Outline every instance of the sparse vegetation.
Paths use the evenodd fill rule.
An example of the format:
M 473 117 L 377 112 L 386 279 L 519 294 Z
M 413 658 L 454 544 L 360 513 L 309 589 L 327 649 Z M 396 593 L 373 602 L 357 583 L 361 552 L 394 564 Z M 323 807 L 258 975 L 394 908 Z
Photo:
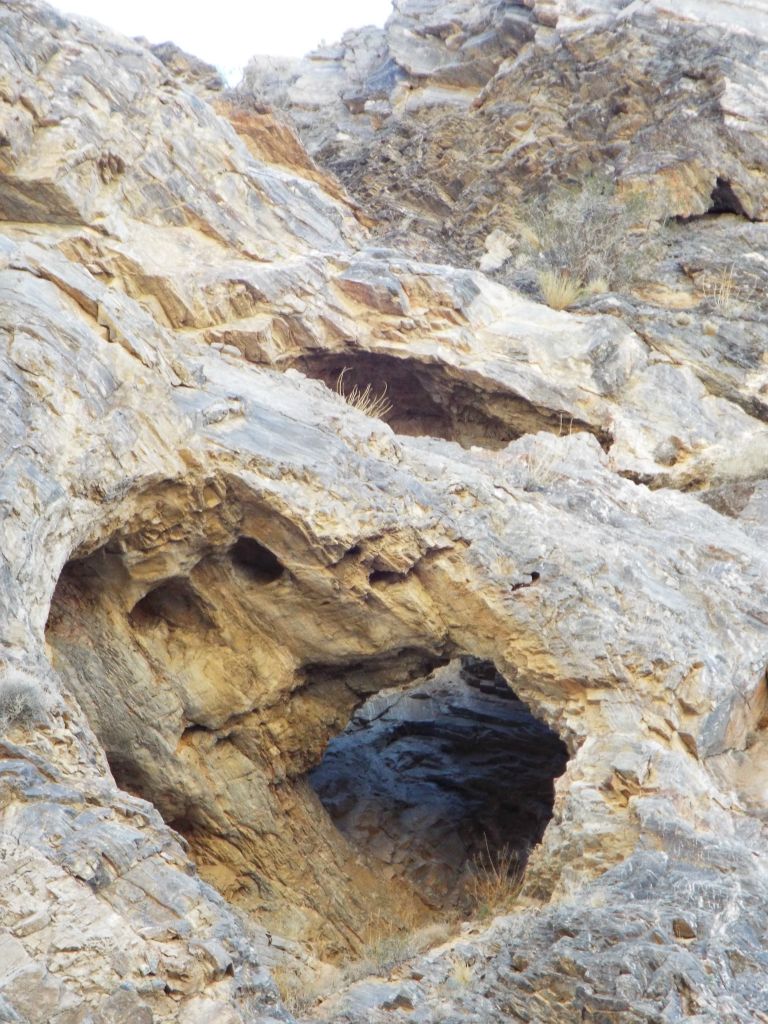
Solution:
M 401 921 L 394 925 L 381 911 L 371 915 L 364 933 L 364 944 L 361 958 L 344 966 L 344 978 L 350 983 L 372 975 L 388 973 L 399 965 L 448 940 L 453 930 L 449 921 L 434 922 L 416 929 L 412 923 Z
M 369 383 L 362 390 L 357 384 L 347 391 L 345 380 L 345 376 L 350 367 L 344 367 L 338 376 L 335 389 L 337 394 L 344 399 L 347 404 L 357 409 L 368 416 L 379 418 L 386 416 L 391 410 L 392 406 L 387 396 L 387 386 L 385 383 L 378 393 L 373 390 L 373 386 Z
M 734 300 L 734 267 L 732 264 L 728 269 L 724 269 L 708 286 L 707 293 L 717 311 L 722 314 L 726 314 L 731 311 Z
M 45 702 L 42 690 L 36 682 L 22 676 L 8 676 L 0 681 L 0 735 L 4 734 L 12 725 L 21 725 L 28 726 L 40 720 L 45 713 Z
M 366 927 L 364 936 L 363 961 L 373 966 L 375 973 L 386 972 L 420 952 L 416 945 L 412 922 L 402 921 L 394 925 L 387 916 L 380 912 L 371 915 Z
M 461 957 L 457 957 L 452 960 L 451 980 L 459 987 L 464 988 L 469 984 L 473 976 L 473 967 L 468 961 Z
M 272 969 L 271 973 L 283 1004 L 294 1016 L 301 1016 L 307 1014 L 318 1001 L 328 993 L 325 987 L 305 977 L 300 977 L 293 971 L 279 966 Z
M 602 294 L 610 290 L 610 283 L 605 277 L 596 277 L 589 281 L 584 288 L 584 295 L 589 297 Z
M 378 911 L 370 917 L 364 930 L 362 956 L 343 967 L 343 977 L 347 984 L 375 975 L 387 974 L 403 963 L 450 939 L 451 935 L 456 933 L 458 920 L 436 922 L 420 928 L 407 921 L 392 922 L 383 912 Z M 512 908 L 521 890 L 525 872 L 525 858 L 507 844 L 494 850 L 484 836 L 484 846 L 471 860 L 464 883 L 465 907 L 482 919 L 497 911 L 502 912 Z M 467 986 L 473 977 L 473 966 L 461 957 L 452 960 L 450 980 L 459 987 Z M 285 1002 L 290 1009 L 294 995 L 290 992 Z M 285 982 L 278 981 L 281 992 L 285 991 Z
M 526 491 L 544 490 L 551 486 L 561 475 L 558 469 L 562 459 L 562 454 L 557 445 L 548 439 L 539 441 L 538 443 L 522 454 L 521 460 L 527 471 L 523 486 Z M 569 437 L 572 429 L 572 420 L 567 431 Z M 559 436 L 563 436 L 563 427 L 562 422 Z
M 585 295 L 591 295 L 627 285 L 636 277 L 641 263 L 649 258 L 651 221 L 642 198 L 620 198 L 611 179 L 595 177 L 588 179 L 579 190 L 558 189 L 531 204 L 517 232 L 521 247 L 538 269 L 537 277 L 543 299 L 554 308 L 564 309 Z
M 525 858 L 516 850 L 507 844 L 493 850 L 485 836 L 484 845 L 471 861 L 465 887 L 465 891 L 474 912 L 482 918 L 490 915 L 495 911 L 505 911 L 511 909 L 518 897 L 523 885 L 525 874 Z
M 538 283 L 543 298 L 547 305 L 556 310 L 564 310 L 574 304 L 581 296 L 584 290 L 579 282 L 565 273 L 557 270 L 547 269 L 539 272 L 538 277 Z
M 741 272 L 736 276 L 736 267 L 733 263 L 729 266 L 704 274 L 704 294 L 710 306 L 716 314 L 725 317 L 731 315 L 743 315 L 744 307 L 760 298 L 764 289 L 757 275 Z

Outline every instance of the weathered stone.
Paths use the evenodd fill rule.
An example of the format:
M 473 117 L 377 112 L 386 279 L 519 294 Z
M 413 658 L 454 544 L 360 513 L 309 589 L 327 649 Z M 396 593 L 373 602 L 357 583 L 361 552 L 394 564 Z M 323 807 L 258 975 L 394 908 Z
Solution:
M 40 687 L 39 715 L 0 707 L 0 1017 L 29 1024 L 287 1022 L 271 976 L 299 978 L 299 996 L 334 992 L 311 1013 L 333 1022 L 562 1022 L 564 1008 L 581 1020 L 755 1022 L 766 1007 L 768 875 L 765 850 L 767 620 L 764 224 L 765 174 L 761 5 L 743 5 L 729 30 L 722 25 L 726 5 L 689 2 L 680 11 L 606 3 L 403 3 L 386 30 L 367 30 L 292 67 L 269 65 L 290 109 L 315 111 L 319 167 L 269 111 L 221 95 L 207 69 L 171 48 L 157 51 L 25 0 L 0 13 L 2 88 L 0 167 L 0 449 L 0 701 L 21 678 Z M 468 655 L 493 666 L 542 725 L 535 738 L 558 734 L 570 755 L 515 913 L 455 928 L 452 940 L 390 976 L 344 986 L 337 962 L 364 951 L 371 915 L 428 923 L 435 915 L 416 867 L 434 868 L 410 837 L 431 828 L 429 808 L 389 814 L 390 844 L 372 830 L 370 848 L 342 835 L 312 789 L 309 774 L 366 701 Z M 668 245 L 633 293 L 594 296 L 559 314 L 475 270 L 419 261 L 414 251 L 478 257 L 495 229 L 515 240 L 512 215 L 531 178 L 577 175 L 605 157 L 625 188 L 652 189 L 660 212 L 686 216 L 663 234 Z M 321 167 L 349 146 L 352 192 L 384 214 L 384 185 L 412 254 L 367 231 L 368 220 Z M 380 419 L 352 407 L 351 388 L 369 386 L 393 405 Z M 505 257 L 496 273 L 515 285 L 518 271 Z M 535 839 L 545 826 L 550 803 L 538 801 Z M 469 843 L 447 865 L 455 879 Z M 629 89 L 614 111 L 617 76 Z
M 291 113 L 312 155 L 339 174 L 355 196 L 387 224 L 400 245 L 474 263 L 482 257 L 485 237 L 493 230 L 514 235 L 532 197 L 551 183 L 609 170 L 627 192 L 644 194 L 656 216 L 699 215 L 711 209 L 766 219 L 766 81 L 760 70 L 768 29 L 764 3 L 627 4 L 606 0 L 596 4 L 573 0 L 485 0 L 481 3 L 402 1 L 372 45 L 367 31 L 346 34 L 338 51 L 310 57 L 270 75 L 259 57 L 250 63 L 240 90 Z M 389 102 L 386 117 L 367 108 L 367 97 Z M 357 98 L 354 106 L 342 100 L 351 89 Z M 322 105 L 310 100 L 323 87 Z

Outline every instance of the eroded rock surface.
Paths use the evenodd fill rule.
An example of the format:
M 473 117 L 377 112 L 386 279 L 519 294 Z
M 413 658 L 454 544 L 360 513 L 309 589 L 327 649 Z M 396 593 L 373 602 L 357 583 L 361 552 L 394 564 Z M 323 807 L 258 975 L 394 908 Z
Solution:
M 650 7 L 454 3 L 439 25 L 432 4 L 404 4 L 385 34 L 374 32 L 355 59 L 362 70 L 391 52 L 394 77 L 437 92 L 430 139 L 440 141 L 448 89 L 470 134 L 508 90 L 525 95 L 525 67 L 560 68 L 564 77 L 539 121 L 556 142 L 579 108 L 600 110 L 617 63 L 643 59 L 642 83 L 666 66 L 670 91 L 641 89 L 621 178 L 641 152 L 653 165 L 637 175 L 655 189 L 664 174 L 656 130 L 679 142 L 686 103 L 697 113 L 694 170 L 675 148 L 661 207 L 686 216 L 720 203 L 722 216 L 678 223 L 642 291 L 598 297 L 560 314 L 486 276 L 381 246 L 368 217 L 269 111 L 225 97 L 207 69 L 170 48 L 158 52 L 24 0 L 0 11 L 0 325 L 1 353 L 0 702 L 24 685 L 40 693 L 39 706 L 5 721 L 0 760 L 0 1016 L 29 1024 L 239 1024 L 288 1020 L 269 971 L 324 979 L 336 995 L 312 1010 L 329 1021 L 504 1021 L 676 1021 L 755 1023 L 766 1005 L 768 880 L 764 837 L 767 623 L 764 233 L 764 183 L 760 5 L 744 6 L 738 36 L 721 25 L 725 4 L 687 6 L 684 17 Z M 519 909 L 485 929 L 467 925 L 452 942 L 391 977 L 343 988 L 334 964 L 360 950 L 370 909 L 431 916 L 419 872 L 388 873 L 326 814 L 307 776 L 371 695 L 401 687 L 461 657 L 490 663 L 567 748 L 570 760 L 555 785 L 553 817 L 531 857 Z M 471 138 L 465 149 L 503 208 L 540 164 L 515 163 L 507 176 Z M 349 384 L 388 386 L 389 422 L 367 416 L 329 388 L 346 365 Z M 482 211 L 467 180 L 454 196 L 457 254 L 479 245 Z M 549 168 L 553 176 L 577 168 L 595 130 L 591 114 Z M 389 174 L 376 127 L 369 119 L 364 166 L 378 195 Z M 422 133 L 427 102 L 397 116 Z M 732 295 L 717 289 L 725 262 L 740 275 Z M 685 52 L 713 73 L 682 74 Z

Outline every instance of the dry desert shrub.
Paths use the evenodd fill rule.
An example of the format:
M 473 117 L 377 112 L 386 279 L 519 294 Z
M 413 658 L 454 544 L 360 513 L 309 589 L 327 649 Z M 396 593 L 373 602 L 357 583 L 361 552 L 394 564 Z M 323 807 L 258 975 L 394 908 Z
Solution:
M 319 1000 L 328 994 L 326 987 L 305 977 L 300 977 L 295 972 L 280 966 L 271 969 L 272 977 L 279 992 L 282 1003 L 289 1012 L 295 1016 L 307 1015 Z
M 364 936 L 363 959 L 365 963 L 372 964 L 376 972 L 380 973 L 391 969 L 416 955 L 419 951 L 415 946 L 412 922 L 400 922 L 394 925 L 383 913 L 376 913 L 371 915 L 365 929 Z
M 653 256 L 652 222 L 647 205 L 640 197 L 620 198 L 611 179 L 592 176 L 579 189 L 558 188 L 531 203 L 521 219 L 518 234 L 522 248 L 538 269 L 539 284 L 544 300 L 554 308 L 563 309 L 583 296 L 626 286 L 636 278 L 641 266 Z
M 477 852 L 470 863 L 469 871 L 465 884 L 465 892 L 469 900 L 473 912 L 482 917 L 488 916 L 495 911 L 507 911 L 512 909 L 521 891 L 525 876 L 525 856 L 507 844 L 497 849 L 492 849 L 485 836 L 483 848 Z
M 40 720 L 44 716 L 46 709 L 46 701 L 42 689 L 34 680 L 21 676 L 12 675 L 0 680 L 0 735 L 5 734 L 12 725 L 29 726 Z
M 348 404 L 370 417 L 381 418 L 385 416 L 391 411 L 392 407 L 387 395 L 387 387 L 386 382 L 378 393 L 373 390 L 373 386 L 369 383 L 361 390 L 356 384 L 348 392 L 345 382 L 345 376 L 350 367 L 344 367 L 338 376 L 335 388 L 336 392 Z
M 372 975 L 387 973 L 399 965 L 448 940 L 454 930 L 448 920 L 435 922 L 416 929 L 411 922 L 401 921 L 395 924 L 379 911 L 370 916 L 364 931 L 364 942 L 361 958 L 346 965 L 344 969 L 345 980 L 350 983 Z

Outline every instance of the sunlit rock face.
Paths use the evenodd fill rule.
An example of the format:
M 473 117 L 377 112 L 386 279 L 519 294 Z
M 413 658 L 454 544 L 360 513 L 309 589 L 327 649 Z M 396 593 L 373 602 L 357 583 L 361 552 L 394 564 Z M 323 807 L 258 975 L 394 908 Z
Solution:
M 586 1021 L 755 1023 L 766 1007 L 766 772 L 768 575 L 766 509 L 765 119 L 762 6 L 687 3 L 674 12 L 655 5 L 403 3 L 385 30 L 368 30 L 290 70 L 273 61 L 268 78 L 297 127 L 245 92 L 229 96 L 211 69 L 171 46 L 152 49 L 28 0 L 0 11 L 0 498 L 0 1017 L 16 1024 L 288 1024 L 292 1010 L 344 1024 L 375 1024 L 405 1014 L 422 1024 Z M 658 228 L 661 246 L 638 285 L 580 300 L 566 313 L 543 306 L 503 254 L 520 198 L 609 161 L 624 191 L 640 188 L 672 222 Z M 462 891 L 475 854 L 487 848 L 516 848 L 527 872 L 513 911 L 466 923 Z M 367 960 L 372 917 L 394 930 L 442 927 L 447 944 L 399 968 Z M 292 999 L 286 975 L 319 999 Z

